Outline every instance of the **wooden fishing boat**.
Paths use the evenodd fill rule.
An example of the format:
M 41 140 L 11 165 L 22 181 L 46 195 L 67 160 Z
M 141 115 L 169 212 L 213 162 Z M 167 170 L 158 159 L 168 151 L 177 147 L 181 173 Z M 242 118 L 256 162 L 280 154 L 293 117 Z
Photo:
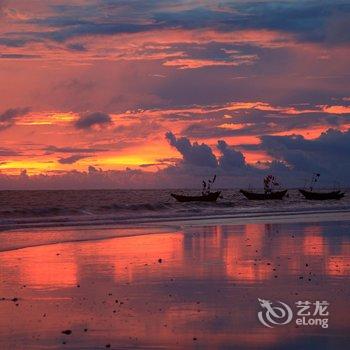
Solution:
M 288 190 L 278 191 L 266 192 L 262 193 L 258 193 L 245 190 L 242 190 L 241 188 L 240 193 L 242 193 L 247 199 L 252 200 L 281 200 L 286 195 Z
M 194 202 L 198 201 L 203 202 L 215 202 L 218 198 L 219 197 L 221 192 L 219 191 L 215 192 L 211 192 L 206 194 L 204 194 L 197 196 L 190 196 L 178 194 L 171 193 L 171 196 L 177 200 L 179 202 Z
M 303 189 L 299 189 L 299 191 L 306 199 L 313 200 L 325 200 L 340 199 L 344 197 L 345 195 L 345 193 L 340 191 L 341 190 L 326 192 L 316 192 Z

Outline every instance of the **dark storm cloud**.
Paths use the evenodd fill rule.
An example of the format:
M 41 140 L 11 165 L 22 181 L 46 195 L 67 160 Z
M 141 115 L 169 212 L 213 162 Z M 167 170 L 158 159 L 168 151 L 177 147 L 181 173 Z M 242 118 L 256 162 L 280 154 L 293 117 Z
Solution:
M 107 114 L 99 112 L 93 112 L 95 113 L 84 114 L 86 115 L 81 115 L 77 121 L 74 124 L 77 129 L 90 129 L 95 126 L 102 126 L 106 125 L 111 124 L 112 121 L 110 116 Z
M 205 144 L 191 143 L 189 139 L 183 137 L 177 139 L 172 133 L 168 133 L 166 137 L 173 146 L 177 148 L 183 158 L 183 162 L 178 162 L 173 166 L 169 166 L 168 171 L 175 173 L 191 173 L 204 174 L 211 168 L 221 175 L 232 175 L 247 176 L 247 178 L 261 177 L 270 172 L 278 176 L 282 176 L 300 185 L 302 181 L 314 172 L 320 172 L 328 185 L 335 180 L 339 180 L 345 183 L 349 183 L 350 167 L 350 129 L 346 132 L 330 129 L 317 138 L 308 140 L 299 135 L 287 136 L 274 136 L 270 135 L 261 137 L 261 145 L 254 146 L 256 150 L 263 150 L 273 157 L 273 161 L 263 163 L 259 162 L 254 165 L 247 164 L 243 154 L 235 149 L 224 141 L 218 140 L 217 147 L 221 155 L 216 157 L 209 146 Z
M 183 160 L 185 164 L 199 166 L 210 167 L 214 168 L 218 166 L 217 160 L 210 147 L 203 143 L 199 145 L 196 141 L 191 144 L 190 140 L 184 137 L 176 138 L 172 132 L 166 133 L 166 138 L 171 146 L 175 147 L 181 154 L 183 156 Z
M 232 146 L 228 145 L 224 140 L 218 140 L 217 147 L 221 154 L 218 158 L 215 156 L 211 148 L 206 143 L 199 144 L 196 142 L 191 143 L 190 140 L 184 137 L 176 138 L 174 134 L 169 131 L 166 135 L 167 140 L 169 141 L 170 145 L 176 148 L 182 156 L 184 162 L 175 162 L 175 167 L 181 168 L 184 166 L 185 170 L 190 172 L 190 170 L 196 168 L 198 172 L 199 167 L 206 168 L 214 168 L 224 173 L 234 173 L 238 171 L 253 171 L 255 170 L 246 164 L 244 155 L 239 151 L 235 150 Z M 174 170 L 173 166 L 170 167 Z
M 217 148 L 221 153 L 222 154 L 219 158 L 219 164 L 221 168 L 228 171 L 232 169 L 242 168 L 246 166 L 245 159 L 244 155 L 239 151 L 237 151 L 232 147 L 229 146 L 225 141 L 221 140 L 219 140 L 217 144 Z
M 328 175 L 332 175 L 347 182 L 350 172 L 350 130 L 343 132 L 330 128 L 327 132 L 323 133 L 317 138 L 312 140 L 308 140 L 299 135 L 289 136 L 275 136 L 269 135 L 261 137 L 261 143 L 260 148 L 266 151 L 275 158 L 287 162 L 294 170 L 313 171 L 325 171 Z
M 14 108 L 8 109 L 1 114 L 0 115 L 0 131 L 8 128 L 14 125 L 17 118 L 21 117 L 27 114 L 30 110 L 30 108 L 26 107 L 24 108 Z
M 261 137 L 263 147 L 267 149 L 276 149 L 277 151 L 281 149 L 287 148 L 291 150 L 302 150 L 306 152 L 321 152 L 327 155 L 331 155 L 336 154 L 340 156 L 348 156 L 350 153 L 350 130 L 344 132 L 333 129 L 329 129 L 314 140 L 308 140 L 299 135 L 287 136 L 279 136 L 267 135 Z
M 77 154 L 65 158 L 61 158 L 57 161 L 61 164 L 73 164 L 77 162 L 82 159 L 87 158 L 90 156 Z

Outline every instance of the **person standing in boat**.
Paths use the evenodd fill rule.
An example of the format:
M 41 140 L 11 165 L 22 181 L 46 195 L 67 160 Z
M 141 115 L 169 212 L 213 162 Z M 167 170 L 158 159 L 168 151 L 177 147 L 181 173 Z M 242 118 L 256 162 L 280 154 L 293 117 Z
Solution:
M 314 187 L 318 181 L 320 177 L 320 174 L 318 173 L 314 173 L 311 180 L 310 184 L 309 188 L 310 186 L 310 191 L 313 191 Z
M 207 195 L 211 193 L 211 185 L 215 182 L 216 176 L 215 174 L 212 180 L 210 178 L 207 182 L 203 180 L 202 185 L 202 195 Z
M 215 174 L 212 180 L 210 178 L 208 181 L 207 189 L 207 193 L 210 194 L 211 192 L 211 185 L 214 184 L 216 177 L 216 176 Z
M 264 178 L 264 190 L 265 194 L 269 194 L 272 193 L 273 189 L 273 186 L 279 186 L 279 183 L 278 183 L 273 175 L 269 175 Z
M 207 191 L 207 186 L 206 181 L 203 180 L 202 183 L 202 194 L 203 196 L 206 195 Z

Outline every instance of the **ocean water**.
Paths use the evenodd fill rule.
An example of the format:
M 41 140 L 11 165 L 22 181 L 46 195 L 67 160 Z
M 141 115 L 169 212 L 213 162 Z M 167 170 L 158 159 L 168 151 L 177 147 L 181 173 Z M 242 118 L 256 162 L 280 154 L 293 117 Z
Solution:
M 324 201 L 309 201 L 304 199 L 297 190 L 289 190 L 289 197 L 279 201 L 252 201 L 248 200 L 236 190 L 230 189 L 222 189 L 222 197 L 215 203 L 178 203 L 169 194 L 173 192 L 187 194 L 199 194 L 198 190 L 85 190 L 67 191 L 63 190 L 47 191 L 0 191 L 0 229 L 35 227 L 87 225 L 110 224 L 116 223 L 123 224 L 151 222 L 169 220 L 182 220 L 187 218 L 210 217 L 240 217 L 284 213 L 350 211 L 350 199 L 347 195 L 342 200 Z

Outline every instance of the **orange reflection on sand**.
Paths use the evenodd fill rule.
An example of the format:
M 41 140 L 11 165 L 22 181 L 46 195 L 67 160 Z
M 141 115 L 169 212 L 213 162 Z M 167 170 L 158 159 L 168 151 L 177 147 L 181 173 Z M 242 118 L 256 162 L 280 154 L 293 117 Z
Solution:
M 303 242 L 303 251 L 305 255 L 323 255 L 324 253 L 324 239 L 322 235 L 323 230 L 321 226 L 319 225 L 310 225 L 312 226 L 308 226 L 304 229 L 305 235 Z
M 152 265 L 158 266 L 160 264 L 157 260 L 162 259 L 162 264 L 172 263 L 173 268 L 180 267 L 182 266 L 183 256 L 183 235 L 173 234 L 165 234 L 149 236 L 143 236 L 133 237 L 133 244 L 130 246 L 130 239 L 124 239 L 119 242 L 115 241 L 118 250 L 120 254 L 116 263 L 115 270 L 115 277 L 116 281 L 122 281 L 127 280 L 130 282 L 134 280 L 135 276 L 134 271 L 139 271 L 142 264 L 146 267 Z M 133 265 L 136 258 L 136 266 Z
M 266 231 L 266 229 L 270 229 L 270 225 L 255 224 L 254 223 L 245 225 L 245 232 L 244 239 L 254 244 L 255 249 L 261 249 Z
M 114 278 L 117 283 L 126 282 L 132 282 L 147 275 L 152 272 L 153 276 L 162 272 L 156 267 L 163 266 L 171 263 L 172 269 L 181 269 L 183 265 L 183 235 L 176 233 L 166 233 L 162 234 L 140 235 L 139 236 L 123 237 L 113 239 L 109 239 L 107 245 L 103 242 L 84 243 L 83 257 L 93 257 L 94 260 L 105 266 L 112 267 L 114 272 Z M 157 260 L 162 259 L 160 264 Z
M 239 262 L 234 265 L 228 265 L 227 274 L 230 277 L 234 279 L 253 283 L 271 278 L 272 273 L 270 268 L 266 265 L 266 261 L 260 261 L 259 264 L 254 265 L 253 261 L 247 261 L 245 262 Z
M 201 261 L 207 261 L 211 259 L 220 259 L 221 255 L 222 235 L 221 228 L 217 226 L 212 227 L 208 226 L 209 227 L 203 227 L 201 235 L 196 235 L 192 238 L 191 242 L 192 248 L 192 256 L 197 259 Z
M 19 269 L 20 279 L 22 283 L 34 288 L 44 288 L 49 289 L 70 287 L 77 285 L 77 266 L 74 259 L 61 256 L 58 252 L 57 246 L 53 245 L 54 246 L 47 246 L 32 248 L 35 249 L 35 254 L 31 254 L 31 259 L 22 259 Z
M 316 236 L 306 236 L 303 241 L 303 251 L 305 255 L 323 255 L 324 253 L 324 240 L 322 236 L 318 236 L 314 235 Z
M 226 273 L 228 277 L 236 280 L 240 280 L 251 283 L 264 280 L 271 278 L 272 272 L 271 268 L 268 264 L 267 266 L 268 260 L 264 259 L 257 259 L 257 256 L 261 256 L 261 249 L 262 249 L 266 226 L 259 224 L 249 224 L 244 226 L 245 232 L 243 236 L 230 236 L 227 240 L 227 244 L 224 257 L 225 261 Z
M 337 276 L 345 276 L 350 275 L 350 259 L 342 256 L 330 256 L 327 263 L 326 270 L 327 268 L 327 273 L 328 275 Z

